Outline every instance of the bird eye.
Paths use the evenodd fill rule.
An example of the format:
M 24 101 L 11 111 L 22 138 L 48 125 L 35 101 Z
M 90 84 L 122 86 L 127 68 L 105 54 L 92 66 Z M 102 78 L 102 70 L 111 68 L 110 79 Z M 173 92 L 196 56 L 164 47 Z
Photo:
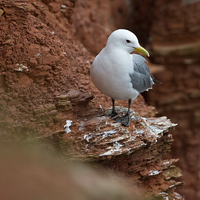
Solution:
M 130 40 L 126 40 L 127 43 L 130 43 Z

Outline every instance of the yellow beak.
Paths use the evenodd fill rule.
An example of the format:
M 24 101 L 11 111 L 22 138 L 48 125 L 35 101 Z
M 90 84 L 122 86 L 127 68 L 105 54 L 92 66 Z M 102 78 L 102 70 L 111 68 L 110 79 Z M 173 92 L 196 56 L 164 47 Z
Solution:
M 135 50 L 149 57 L 150 57 L 150 55 L 148 51 L 142 47 L 140 46 L 139 48 L 135 48 Z

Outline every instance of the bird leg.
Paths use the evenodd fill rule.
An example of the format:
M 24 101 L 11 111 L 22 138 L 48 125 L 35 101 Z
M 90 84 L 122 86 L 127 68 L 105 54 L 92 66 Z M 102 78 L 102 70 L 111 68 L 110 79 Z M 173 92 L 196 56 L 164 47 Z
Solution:
M 119 122 L 124 126 L 128 127 L 131 121 L 130 112 L 131 101 L 133 100 L 129 99 L 128 103 L 129 103 L 128 107 L 128 111 L 127 112 L 124 116 L 116 118 L 115 121 L 118 122 Z
M 107 116 L 110 116 L 112 118 L 118 115 L 118 114 L 115 110 L 115 101 L 116 100 L 112 99 L 112 112 Z

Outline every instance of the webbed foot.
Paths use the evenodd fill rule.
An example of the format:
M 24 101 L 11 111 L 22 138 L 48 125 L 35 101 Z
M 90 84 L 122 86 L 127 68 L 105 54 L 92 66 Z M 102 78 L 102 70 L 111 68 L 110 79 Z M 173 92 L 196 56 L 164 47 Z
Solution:
M 105 116 L 109 116 L 108 117 L 114 118 L 119 115 L 118 114 L 118 113 L 114 111 L 113 111 L 109 114 Z
M 115 120 L 116 122 L 120 122 L 123 126 L 128 127 L 131 121 L 131 118 L 129 113 L 127 113 L 127 114 L 121 117 L 117 117 Z

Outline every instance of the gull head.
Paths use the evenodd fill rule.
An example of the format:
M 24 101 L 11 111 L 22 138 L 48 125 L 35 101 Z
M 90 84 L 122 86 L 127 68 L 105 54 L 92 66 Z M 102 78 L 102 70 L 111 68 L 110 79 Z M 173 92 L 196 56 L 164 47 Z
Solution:
M 106 46 L 107 47 L 111 48 L 115 48 L 122 49 L 130 53 L 136 50 L 137 51 L 143 54 L 148 56 L 149 58 L 149 54 L 147 50 L 140 46 L 139 42 L 135 34 L 130 31 L 129 31 L 125 29 L 119 29 L 113 32 L 112 32 L 108 39 Z

